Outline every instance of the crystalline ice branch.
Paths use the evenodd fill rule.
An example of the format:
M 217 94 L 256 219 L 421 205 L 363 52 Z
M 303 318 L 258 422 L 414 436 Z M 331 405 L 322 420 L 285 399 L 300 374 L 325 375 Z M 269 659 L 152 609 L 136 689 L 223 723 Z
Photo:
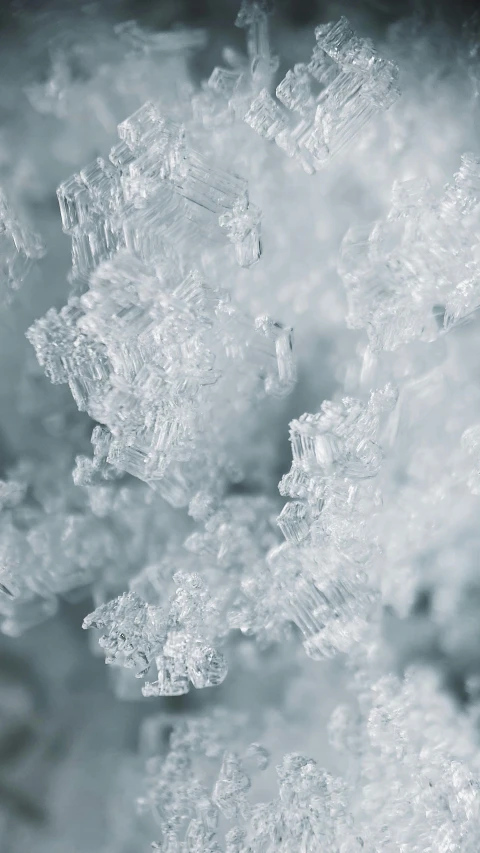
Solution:
M 121 142 L 112 149 L 109 163 L 100 158 L 60 185 L 57 192 L 64 231 L 72 237 L 73 277 L 86 282 L 90 273 L 101 262 L 125 247 L 141 259 L 151 261 L 165 253 L 165 247 L 175 245 L 191 253 L 194 246 L 199 249 L 205 238 L 217 240 L 226 239 L 234 243 L 238 263 L 247 267 L 260 258 L 260 213 L 249 201 L 247 185 L 243 179 L 212 166 L 204 156 L 189 149 L 185 141 L 185 131 L 182 126 L 163 116 L 159 108 L 152 103 L 147 103 L 117 127 Z
M 279 65 L 279 59 L 272 55 L 270 49 L 268 19 L 271 12 L 270 5 L 266 0 L 243 0 L 235 22 L 236 26 L 245 30 L 246 40 L 246 57 L 228 48 L 224 50 L 223 55 L 228 67 L 218 66 L 214 68 L 208 80 L 202 84 L 201 91 L 193 96 L 192 104 L 195 117 L 206 127 L 213 126 L 220 128 L 237 120 L 242 120 L 252 101 L 264 87 L 270 87 L 273 77 Z

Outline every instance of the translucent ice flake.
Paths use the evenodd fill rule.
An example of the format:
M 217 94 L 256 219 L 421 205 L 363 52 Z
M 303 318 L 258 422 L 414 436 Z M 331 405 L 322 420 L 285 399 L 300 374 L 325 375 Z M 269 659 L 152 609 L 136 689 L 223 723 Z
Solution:
M 336 24 L 322 25 L 315 30 L 317 44 L 309 64 L 296 64 L 277 86 L 276 95 L 282 106 L 264 88 L 251 102 L 244 119 L 260 135 L 275 142 L 291 157 L 295 157 L 308 173 L 321 168 L 359 133 L 375 114 L 390 107 L 399 95 L 396 85 L 397 69 L 393 64 L 380 58 L 369 40 L 362 40 L 354 34 L 344 17 Z
M 14 291 L 18 289 L 24 281 L 34 262 L 45 254 L 45 248 L 40 237 L 30 229 L 22 219 L 15 213 L 2 189 L 0 187 L 0 301 L 9 302 L 12 297 Z

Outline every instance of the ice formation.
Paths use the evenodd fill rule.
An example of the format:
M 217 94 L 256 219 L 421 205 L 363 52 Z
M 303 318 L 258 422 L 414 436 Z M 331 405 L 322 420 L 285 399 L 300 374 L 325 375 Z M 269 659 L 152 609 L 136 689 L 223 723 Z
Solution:
M 226 46 L 220 64 L 198 85 L 188 61 L 208 43 L 205 29 L 147 30 L 132 20 L 112 28 L 86 7 L 78 33 L 52 47 L 49 79 L 20 79 L 17 88 L 31 105 L 25 119 L 0 138 L 0 177 L 11 199 L 0 193 L 0 297 L 6 302 L 4 351 L 28 329 L 0 385 L 5 407 L 0 438 L 0 629 L 32 657 L 68 723 L 70 741 L 47 794 L 57 822 L 55 836 L 21 836 L 0 810 L 1 851 L 130 853 L 149 844 L 162 853 L 477 853 L 480 841 L 478 498 L 480 494 L 480 403 L 476 365 L 478 356 L 480 168 L 474 124 L 478 108 L 478 26 L 470 22 L 456 42 L 439 19 L 429 25 L 420 12 L 391 26 L 379 46 L 354 32 L 345 18 L 317 26 L 312 57 L 284 73 L 302 45 L 293 39 L 284 61 L 270 42 L 270 3 L 243 1 L 234 24 L 245 33 L 245 53 Z M 46 742 L 36 689 L 20 690 L 8 680 L 0 690 L 0 729 L 12 730 L 12 706 L 35 718 L 33 729 Z M 85 822 L 75 800 L 87 789 L 102 806 L 102 828 L 95 825 L 91 801 Z M 8 799 L 14 813 L 35 813 L 15 780 Z M 72 660 L 86 637 L 90 662 L 79 674 Z M 42 232 L 48 251 L 34 283 L 29 269 L 44 252 Z M 72 641 L 71 615 L 88 630 Z M 67 272 L 61 250 L 71 240 L 71 269 Z M 60 216 L 48 208 L 56 185 Z M 100 684 L 107 671 L 114 699 Z M 16 210 L 30 212 L 31 231 Z M 0 732 L 0 761 L 9 754 Z M 65 747 L 52 743 L 53 762 Z M 92 654 L 109 665 L 96 670 Z M 34 143 L 42 126 L 46 145 Z
M 325 166 L 332 157 L 354 138 L 375 113 L 392 106 L 399 94 L 396 84 L 397 68 L 378 56 L 370 40 L 359 39 L 349 25 L 343 16 L 338 23 L 331 23 L 317 27 L 315 33 L 317 44 L 308 63 L 297 63 L 276 87 L 276 98 L 288 110 L 299 115 L 292 120 L 264 87 L 252 102 L 244 119 L 254 130 L 267 139 L 272 140 L 289 155 L 297 158 L 306 171 L 312 172 Z
M 480 160 L 472 154 L 463 154 L 459 171 L 440 199 L 435 198 L 426 180 L 413 180 L 395 183 L 393 190 L 391 210 L 386 221 L 350 231 L 343 242 L 341 269 L 347 288 L 349 308 L 347 320 L 351 328 L 363 328 L 367 330 L 372 351 L 384 350 L 393 351 L 403 344 L 416 340 L 432 340 L 466 318 L 479 307 L 476 291 L 478 252 L 476 238 L 480 205 Z
M 13 210 L 4 192 L 0 186 L 0 298 L 3 303 L 8 303 L 12 297 L 14 291 L 20 287 L 27 276 L 34 262 L 44 256 L 45 248 L 39 235 L 33 232 L 23 220 Z

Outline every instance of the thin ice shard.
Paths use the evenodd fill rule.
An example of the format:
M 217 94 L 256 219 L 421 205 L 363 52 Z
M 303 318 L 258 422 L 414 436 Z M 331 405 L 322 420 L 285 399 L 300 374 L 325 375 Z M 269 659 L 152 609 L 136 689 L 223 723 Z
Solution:
M 378 597 L 378 580 L 375 568 L 377 552 L 373 531 L 369 533 L 371 521 L 379 504 L 379 494 L 373 482 L 380 471 L 383 455 L 379 440 L 382 422 L 396 404 L 396 391 L 389 386 L 380 391 L 372 392 L 367 405 L 353 398 L 344 398 L 340 405 L 325 401 L 317 415 L 306 414 L 289 424 L 293 461 L 291 470 L 280 483 L 280 492 L 295 500 L 286 504 L 277 521 L 287 542 L 269 553 L 268 560 L 273 579 L 285 596 L 284 614 L 298 625 L 305 638 L 304 646 L 308 654 L 316 659 L 333 655 L 338 651 L 346 651 L 363 635 Z

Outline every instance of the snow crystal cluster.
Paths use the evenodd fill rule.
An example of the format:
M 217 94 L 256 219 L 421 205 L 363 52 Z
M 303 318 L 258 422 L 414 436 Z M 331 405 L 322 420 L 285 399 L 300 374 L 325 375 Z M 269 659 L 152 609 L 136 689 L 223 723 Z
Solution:
M 420 10 L 391 26 L 377 47 L 344 19 L 318 25 L 301 62 L 294 39 L 279 59 L 282 32 L 267 1 L 243 0 L 234 24 L 245 34 L 245 51 L 224 47 L 222 64 L 198 83 L 189 61 L 209 43 L 205 29 L 149 30 L 132 21 L 111 28 L 86 6 L 75 38 L 52 40 L 50 76 L 20 81 L 27 112 L 0 140 L 0 285 L 5 332 L 2 353 L 13 352 L 0 384 L 6 414 L 0 420 L 0 630 L 31 658 L 57 697 L 57 715 L 71 707 L 72 748 L 55 745 L 36 705 L 36 691 L 0 685 L 0 766 L 16 706 L 64 769 L 52 771 L 48 797 L 57 823 L 53 832 L 21 834 L 22 815 L 36 814 L 21 786 L 35 775 L 29 766 L 11 794 L 13 819 L 0 815 L 1 850 L 125 853 L 152 847 L 163 853 L 478 853 L 480 842 L 479 511 L 480 479 L 480 388 L 477 375 L 480 292 L 480 156 L 475 149 L 478 102 L 478 28 L 474 20 L 455 39 L 440 19 L 429 23 Z M 101 804 L 102 820 L 73 838 L 80 791 L 89 791 Z M 94 657 L 105 660 L 113 696 L 104 689 Z M 74 657 L 88 643 L 88 658 L 79 674 Z M 45 146 L 34 145 L 36 131 L 45 133 Z M 49 208 L 56 189 L 59 213 Z
M 5 194 L 0 187 L 0 298 L 4 304 L 11 299 L 14 291 L 19 288 L 27 276 L 34 262 L 42 257 L 45 251 L 41 238 L 29 228 L 23 220 L 17 216 L 9 203 Z

